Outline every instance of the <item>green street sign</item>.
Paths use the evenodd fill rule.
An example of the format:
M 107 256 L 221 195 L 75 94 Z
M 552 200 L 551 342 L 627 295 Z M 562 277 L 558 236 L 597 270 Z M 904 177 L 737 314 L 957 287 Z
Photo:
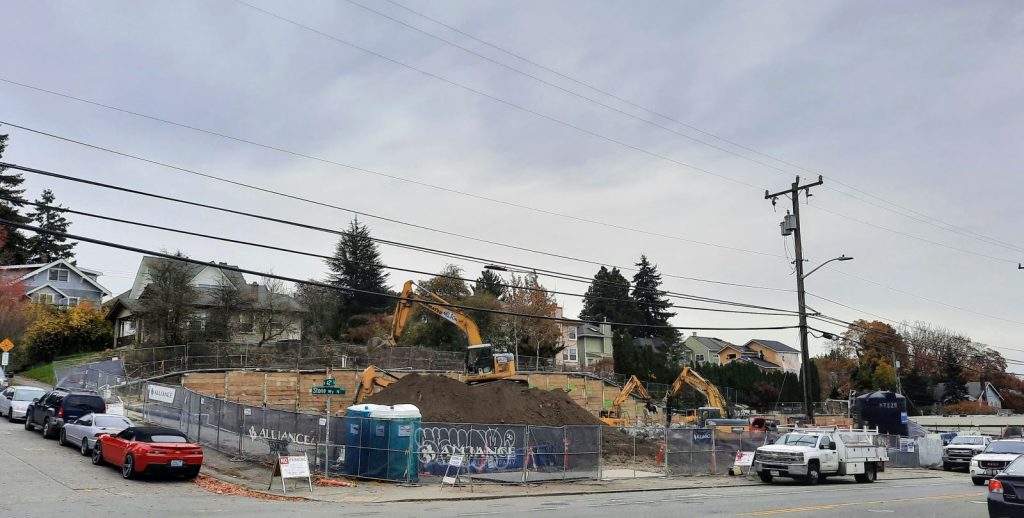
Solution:
M 335 378 L 328 378 L 323 380 L 323 386 L 326 387 L 332 387 L 336 386 L 336 382 Z
M 324 386 L 320 387 L 314 386 L 311 392 L 314 395 L 342 395 L 346 394 L 346 390 L 344 387 L 328 386 Z

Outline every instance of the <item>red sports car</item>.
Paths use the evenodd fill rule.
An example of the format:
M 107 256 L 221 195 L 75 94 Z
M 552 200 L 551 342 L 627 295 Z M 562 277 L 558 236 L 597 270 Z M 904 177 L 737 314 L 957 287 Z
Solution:
M 108 463 L 121 467 L 122 475 L 125 479 L 130 479 L 142 474 L 182 475 L 190 479 L 198 476 L 203 460 L 203 453 L 201 445 L 189 442 L 185 434 L 174 429 L 155 427 L 130 427 L 115 435 L 103 435 L 98 438 L 92 452 L 92 464 L 97 465 Z

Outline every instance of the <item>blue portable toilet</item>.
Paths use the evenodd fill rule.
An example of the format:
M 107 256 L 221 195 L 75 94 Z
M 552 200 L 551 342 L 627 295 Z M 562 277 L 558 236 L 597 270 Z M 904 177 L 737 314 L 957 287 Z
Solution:
M 348 475 L 366 478 L 399 481 L 418 481 L 418 458 L 415 451 L 415 443 L 421 420 L 421 414 L 415 405 L 367 405 L 350 406 L 347 412 L 345 470 Z

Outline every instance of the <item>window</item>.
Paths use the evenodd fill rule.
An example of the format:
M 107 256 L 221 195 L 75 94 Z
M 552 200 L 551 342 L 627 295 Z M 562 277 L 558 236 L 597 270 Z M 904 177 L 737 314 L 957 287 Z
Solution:
M 825 450 L 830 449 L 831 445 L 832 442 L 830 437 L 826 435 L 821 438 L 821 440 L 819 448 L 823 450 Z
M 704 354 L 696 354 L 696 362 L 701 363 L 702 363 L 706 361 L 705 356 Z
M 736 359 L 737 355 L 735 354 L 729 354 L 728 353 L 727 358 L 731 360 Z
M 70 308 L 78 306 L 80 302 L 80 298 L 78 297 L 68 297 L 66 300 L 66 306 Z
M 55 268 L 49 270 L 48 275 L 48 279 L 51 281 L 60 281 L 64 282 L 68 281 L 69 277 L 69 270 L 63 269 L 59 269 Z
M 239 323 L 236 329 L 238 333 L 249 334 L 254 332 L 254 324 L 251 315 L 241 314 L 239 317 Z
M 274 333 L 282 332 L 284 328 L 284 325 L 280 322 L 271 322 L 269 326 L 270 331 Z
M 32 300 L 37 304 L 46 305 L 54 305 L 54 298 L 53 294 L 49 293 L 37 293 L 32 296 Z
M 577 348 L 575 347 L 565 348 L 565 358 L 567 362 L 578 362 Z
M 570 327 L 568 330 L 568 339 L 571 340 L 577 340 L 577 328 L 575 327 Z

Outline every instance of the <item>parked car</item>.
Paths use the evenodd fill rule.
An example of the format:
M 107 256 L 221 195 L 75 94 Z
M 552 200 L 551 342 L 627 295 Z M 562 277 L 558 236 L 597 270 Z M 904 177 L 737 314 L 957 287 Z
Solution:
M 988 492 L 987 505 L 990 518 L 1016 518 L 1024 516 L 1024 456 L 1020 456 L 1009 464 L 1002 472 L 997 474 L 988 482 Z
M 45 390 L 36 387 L 26 386 L 11 386 L 0 392 L 0 416 L 6 415 L 8 421 L 12 421 L 25 418 L 27 408 L 33 400 L 40 397 L 45 394 Z
M 201 445 L 189 442 L 185 434 L 169 428 L 151 427 L 129 427 L 115 435 L 101 435 L 96 441 L 92 454 L 92 463 L 97 466 L 106 463 L 121 467 L 122 476 L 126 479 L 134 478 L 141 474 L 156 474 L 181 475 L 189 479 L 195 478 L 199 474 L 203 460 L 203 451 Z
M 116 434 L 134 425 L 131 420 L 121 415 L 89 413 L 73 421 L 67 422 L 60 430 L 58 441 L 61 446 L 73 445 L 78 447 L 82 455 L 89 455 L 98 437 L 104 434 Z
M 992 442 L 980 453 L 971 460 L 969 470 L 974 484 L 979 486 L 985 484 L 990 478 L 1004 469 L 1013 461 L 1024 453 L 1024 439 L 1000 439 Z
M 104 413 L 106 408 L 105 400 L 94 392 L 78 390 L 54 389 L 29 405 L 26 411 L 25 429 L 31 431 L 38 426 L 42 428 L 42 437 L 47 438 L 56 438 L 65 422 L 73 420 L 89 413 Z
M 991 441 L 991 437 L 979 435 L 965 435 L 961 434 L 951 439 L 948 445 L 943 448 L 943 453 L 942 458 L 944 471 L 950 471 L 958 467 L 968 468 L 971 460 L 974 456 L 980 453 L 988 446 Z

